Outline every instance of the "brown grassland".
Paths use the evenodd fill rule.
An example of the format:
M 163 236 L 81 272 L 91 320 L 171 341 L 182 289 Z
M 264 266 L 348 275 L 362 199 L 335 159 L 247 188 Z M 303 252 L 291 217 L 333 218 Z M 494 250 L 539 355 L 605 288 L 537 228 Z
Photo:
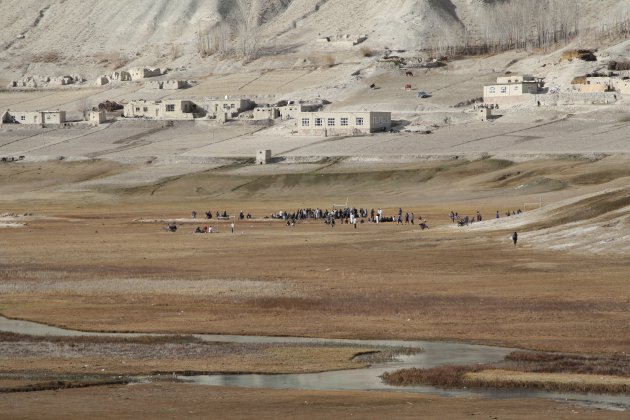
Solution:
M 488 400 L 473 398 L 447 398 L 431 395 L 371 392 L 271 390 L 202 387 L 179 384 L 160 383 L 144 385 L 98 387 L 16 394 L 0 394 L 0 404 L 3 408 L 0 418 L 58 418 L 62 412 L 65 419 L 79 419 L 90 417 L 107 419 L 179 417 L 194 418 L 255 418 L 259 419 L 300 418 L 327 419 L 345 417 L 372 419 L 392 418 L 419 418 L 438 419 L 449 418 L 536 419 L 546 418 L 563 419 L 618 419 L 627 418 L 627 413 L 605 411 L 538 400 Z
M 447 340 L 499 345 L 533 350 L 616 355 L 630 347 L 628 259 L 615 255 L 550 251 L 524 242 L 513 248 L 506 230 L 477 231 L 450 227 L 449 210 L 471 215 L 477 210 L 488 217 L 497 210 L 516 209 L 544 194 L 547 201 L 559 200 L 626 184 L 627 174 L 622 162 L 610 166 L 578 161 L 514 163 L 492 160 L 468 163 L 434 163 L 375 171 L 240 177 L 226 172 L 208 172 L 167 179 L 153 186 L 59 193 L 59 187 L 125 170 L 110 164 L 96 171 L 86 164 L 57 164 L 0 168 L 0 192 L 12 192 L 2 202 L 2 213 L 33 214 L 22 228 L 0 230 L 0 315 L 85 331 L 163 333 L 186 335 L 201 333 L 379 339 Z M 100 415 L 98 398 L 113 398 L 132 413 L 131 402 L 115 395 L 129 395 L 135 406 L 151 405 L 147 413 L 162 414 L 171 407 L 200 415 L 207 406 L 227 414 L 239 400 L 272 409 L 277 416 L 303 414 L 321 417 L 337 411 L 378 418 L 396 408 L 401 416 L 486 413 L 516 418 L 568 415 L 567 408 L 544 402 L 444 400 L 436 397 L 353 393 L 291 392 L 206 389 L 174 384 L 149 385 L 61 391 L 0 400 L 4 416 L 19 413 L 26 417 L 42 414 L 37 404 L 56 404 L 52 395 L 59 395 L 71 405 L 81 398 Z M 90 349 L 88 343 L 75 342 L 83 351 L 74 359 L 63 356 L 71 343 L 57 342 L 59 353 L 33 354 L 33 341 L 21 352 L 14 341 L 3 339 L 2 346 L 15 352 L 0 357 L 0 371 L 5 374 L 30 371 L 80 374 L 86 365 L 113 373 L 128 374 L 177 371 L 292 372 L 361 367 L 351 356 L 366 349 L 344 347 L 254 346 L 207 357 L 156 356 L 150 352 L 170 343 L 151 343 L 155 348 L 143 356 L 116 359 Z M 322 221 L 299 223 L 294 227 L 268 220 L 237 222 L 235 235 L 224 222 L 216 235 L 192 235 L 194 227 L 208 224 L 205 220 L 181 221 L 176 234 L 164 231 L 166 220 L 188 218 L 191 211 L 248 211 L 259 217 L 281 210 L 314 207 L 326 208 L 350 194 L 356 207 L 382 207 L 389 216 L 401 207 L 429 220 L 430 230 L 421 231 L 416 225 L 370 224 L 326 226 Z M 152 404 L 158 393 L 204 400 L 190 405 L 168 400 Z M 76 404 L 67 417 L 81 417 L 86 405 Z M 21 386 L 20 379 L 6 376 L 0 386 Z M 557 214 L 555 222 L 541 221 L 539 227 L 566 222 L 565 214 Z M 190 349 L 207 346 L 193 341 L 176 344 Z M 108 343 L 114 349 L 143 343 Z M 524 192 L 514 192 L 517 185 L 536 185 Z M 61 172 L 60 183 L 49 172 Z M 585 182 L 589 173 L 600 181 Z M 313 398 L 316 406 L 303 402 Z M 607 209 L 594 209 L 597 216 Z

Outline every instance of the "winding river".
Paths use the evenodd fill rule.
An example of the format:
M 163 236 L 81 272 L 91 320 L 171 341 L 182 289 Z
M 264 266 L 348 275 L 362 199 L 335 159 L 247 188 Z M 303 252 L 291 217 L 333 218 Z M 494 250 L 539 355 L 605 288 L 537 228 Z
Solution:
M 398 356 L 395 361 L 374 364 L 366 368 L 349 370 L 302 374 L 225 374 L 217 375 L 181 376 L 180 379 L 199 385 L 256 388 L 317 390 L 372 390 L 414 393 L 427 393 L 449 397 L 476 397 L 496 399 L 521 398 L 541 398 L 586 405 L 609 410 L 630 410 L 630 396 L 619 395 L 566 393 L 524 390 L 495 390 L 477 389 L 445 390 L 429 386 L 409 387 L 395 387 L 383 383 L 380 378 L 384 372 L 413 367 L 427 368 L 447 364 L 465 364 L 498 362 L 515 349 L 509 348 L 449 342 L 384 340 L 358 340 L 229 335 L 195 334 L 197 338 L 211 342 L 275 344 L 328 345 L 349 345 L 365 347 L 402 347 L 421 348 L 425 351 L 412 355 Z M 13 320 L 0 316 L 0 331 L 29 335 L 75 336 L 108 336 L 112 337 L 157 336 L 165 334 L 127 333 L 100 333 L 69 330 L 27 321 Z

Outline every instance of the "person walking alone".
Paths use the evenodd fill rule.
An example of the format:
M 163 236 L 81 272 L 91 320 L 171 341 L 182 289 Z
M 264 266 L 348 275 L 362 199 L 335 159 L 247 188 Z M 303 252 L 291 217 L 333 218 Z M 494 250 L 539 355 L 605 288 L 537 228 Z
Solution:
M 518 238 L 518 236 L 517 232 L 513 232 L 513 235 L 512 233 L 511 238 L 515 247 L 516 247 Z

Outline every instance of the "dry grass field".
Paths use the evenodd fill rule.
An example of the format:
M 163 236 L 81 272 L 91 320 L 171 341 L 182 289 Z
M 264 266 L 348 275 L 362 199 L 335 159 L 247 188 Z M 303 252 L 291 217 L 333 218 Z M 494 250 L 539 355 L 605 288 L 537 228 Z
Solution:
M 630 346 L 628 262 L 624 255 L 627 220 L 627 162 L 622 156 L 596 160 L 572 158 L 518 162 L 489 159 L 362 164 L 334 159 L 270 172 L 238 161 L 199 172 L 178 174 L 175 167 L 164 166 L 165 177 L 148 176 L 146 164 L 127 164 L 112 161 L 28 162 L 0 166 L 1 222 L 18 228 L 0 230 L 0 315 L 87 331 L 187 334 L 204 333 L 349 338 L 446 340 L 500 345 L 537 350 L 616 355 Z M 45 383 L 63 375 L 108 374 L 129 375 L 162 372 L 299 372 L 362 367 L 366 362 L 351 362 L 352 355 L 369 349 L 351 347 L 179 345 L 165 343 L 146 346 L 137 343 L 43 342 L 3 340 L 0 371 L 4 388 L 75 386 Z M 426 413 L 490 413 L 523 418 L 518 401 L 448 400 L 430 397 L 352 393 L 278 392 L 239 390 L 222 398 L 241 399 L 257 408 L 262 399 L 274 415 L 304 415 L 310 404 L 292 411 L 292 401 L 314 399 L 315 416 L 346 410 L 369 417 L 404 407 L 412 417 L 420 403 Z M 294 226 L 263 218 L 278 211 L 309 207 L 329 208 L 347 198 L 354 207 L 383 207 L 385 215 L 394 215 L 400 207 L 428 221 L 430 229 L 392 223 L 326 226 L 321 220 L 301 222 Z M 159 393 L 203 397 L 208 410 L 239 412 L 233 406 L 211 396 L 228 391 L 158 383 L 57 391 L 72 408 L 68 416 L 80 417 L 84 410 L 100 411 L 97 394 L 124 393 L 139 407 Z M 9 400 L 0 395 L 3 413 L 36 416 L 39 402 L 47 401 L 47 391 Z M 587 249 L 588 237 L 600 238 L 602 231 L 619 238 L 616 246 L 599 244 L 598 252 L 551 251 L 552 246 L 581 239 L 581 249 Z M 228 223 L 203 220 L 206 210 L 253 213 L 255 220 L 237 221 L 233 235 Z M 478 210 L 490 221 L 458 229 L 447 217 L 451 209 L 470 216 Z M 542 198 L 545 208 L 493 221 L 495 211 L 515 210 Z M 527 416 L 567 413 L 567 407 L 535 401 Z M 578 218 L 585 233 L 572 237 L 558 236 Z M 173 401 L 153 405 L 154 414 L 182 407 Z M 195 236 L 194 229 L 211 223 L 218 233 Z M 516 225 L 522 237 L 515 248 L 507 238 Z M 179 228 L 175 234 L 163 230 L 169 220 L 177 220 Z M 139 174 L 147 175 L 142 183 L 128 183 Z M 190 211 L 196 210 L 201 219 L 190 220 Z M 598 414 L 587 410 L 585 418 Z M 123 404 L 119 410 L 134 411 Z
M 552 252 L 527 242 L 527 236 L 550 224 L 525 226 L 522 241 L 516 249 L 508 242 L 509 227 L 484 230 L 454 229 L 447 215 L 450 209 L 493 216 L 496 209 L 514 209 L 535 198 L 514 193 L 510 186 L 525 179 L 490 183 L 506 166 L 489 162 L 408 170 L 349 174 L 321 173 L 322 178 L 306 174 L 255 177 L 222 175 L 220 170 L 169 179 L 156 186 L 110 190 L 106 193 L 67 193 L 59 200 L 44 183 L 40 199 L 4 202 L 5 211 L 37 214 L 21 229 L 3 229 L 0 242 L 4 251 L 0 274 L 0 314 L 88 331 L 129 331 L 181 333 L 225 333 L 325 337 L 431 339 L 459 340 L 545 350 L 612 353 L 624 351 L 629 343 L 627 260 L 617 255 Z M 238 222 L 234 236 L 226 224 L 218 226 L 220 234 L 192 235 L 194 228 L 206 224 L 204 220 L 188 221 L 173 235 L 162 230 L 167 219 L 186 219 L 194 208 L 201 216 L 206 209 L 250 212 L 259 217 L 279 210 L 313 206 L 327 207 L 351 185 L 357 186 L 357 204 L 384 203 L 385 214 L 393 214 L 399 205 L 428 219 L 431 229 L 423 231 L 412 225 L 379 224 L 339 225 L 332 229 L 320 221 L 305 222 L 291 228 L 280 222 L 262 221 Z M 94 167 L 86 164 L 70 164 L 67 183 L 115 171 L 115 166 Z M 590 170 L 567 161 L 545 169 L 545 176 L 573 179 Z M 44 182 L 60 165 L 12 174 L 12 184 Z M 558 198 L 596 190 L 600 185 L 573 186 L 557 191 L 552 181 L 549 193 Z M 607 185 L 623 184 L 625 173 L 614 170 Z M 463 184 L 456 180 L 466 173 L 475 174 Z M 541 175 L 531 163 L 529 178 Z M 425 177 L 426 190 L 413 187 Z M 473 200 L 475 193 L 484 195 L 482 200 Z M 556 216 L 552 224 L 567 222 Z M 70 174 L 85 173 L 85 178 Z
M 200 418 L 217 417 L 269 419 L 284 418 L 303 418 L 326 419 L 344 417 L 379 419 L 392 417 L 414 419 L 418 417 L 432 419 L 478 417 L 482 418 L 525 419 L 553 418 L 560 419 L 608 419 L 627 418 L 627 413 L 612 412 L 545 401 L 527 399 L 517 400 L 488 400 L 472 398 L 445 398 L 437 396 L 374 392 L 267 390 L 198 387 L 182 384 L 164 384 L 101 387 L 30 393 L 0 395 L 0 404 L 3 408 L 0 417 L 16 419 L 29 418 L 57 418 L 60 412 L 67 419 L 79 419 L 87 417 L 109 418 L 172 417 Z

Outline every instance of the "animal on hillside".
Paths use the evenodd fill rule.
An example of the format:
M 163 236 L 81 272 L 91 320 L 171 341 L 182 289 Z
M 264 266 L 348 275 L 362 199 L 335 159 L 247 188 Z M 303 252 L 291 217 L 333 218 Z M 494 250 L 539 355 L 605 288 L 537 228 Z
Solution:
M 412 71 L 407 71 L 406 74 L 407 77 L 412 77 L 414 76 Z
M 375 84 L 371 84 L 370 87 L 370 89 L 375 89 L 376 87 L 376 85 Z

